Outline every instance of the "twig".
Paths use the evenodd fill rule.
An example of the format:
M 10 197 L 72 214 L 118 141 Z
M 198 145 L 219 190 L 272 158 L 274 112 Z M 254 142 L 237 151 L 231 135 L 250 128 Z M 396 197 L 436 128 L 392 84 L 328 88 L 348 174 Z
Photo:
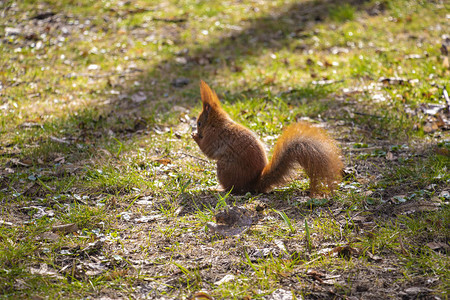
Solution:
M 175 18 L 171 19 L 167 18 L 159 18 L 155 17 L 151 19 L 154 21 L 159 21 L 171 23 L 182 23 L 187 21 L 187 19 L 185 18 Z
M 191 157 L 192 158 L 202 161 L 206 163 L 209 162 L 209 161 L 198 157 L 193 155 L 182 152 L 179 152 L 180 154 Z
M 450 99 L 447 91 L 445 85 L 443 88 L 443 96 L 446 102 L 447 108 L 447 112 L 450 112 Z

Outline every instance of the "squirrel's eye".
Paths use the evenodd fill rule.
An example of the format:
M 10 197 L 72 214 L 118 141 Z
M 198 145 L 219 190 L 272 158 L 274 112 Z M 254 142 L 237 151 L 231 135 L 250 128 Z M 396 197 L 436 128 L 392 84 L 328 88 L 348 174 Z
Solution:
M 200 127 L 201 126 L 201 122 L 199 122 L 201 121 L 197 122 L 197 127 Z

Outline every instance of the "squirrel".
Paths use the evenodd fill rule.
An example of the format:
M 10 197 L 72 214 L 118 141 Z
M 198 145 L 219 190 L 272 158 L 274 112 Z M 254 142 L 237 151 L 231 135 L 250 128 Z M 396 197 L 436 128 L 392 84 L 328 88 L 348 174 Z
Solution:
M 268 161 L 263 144 L 251 130 L 233 121 L 227 113 L 223 110 L 216 94 L 202 79 L 200 85 L 202 109 L 197 119 L 197 131 L 191 135 L 203 153 L 209 158 L 217 161 L 217 175 L 220 185 L 227 191 L 235 193 L 257 192 L 268 193 L 275 187 L 287 182 L 298 164 L 303 168 L 310 179 L 310 191 L 311 195 L 322 194 L 327 194 L 333 191 L 342 177 L 343 163 L 340 157 L 341 153 L 336 141 L 328 136 L 326 132 L 305 122 L 298 122 L 287 127 L 282 134 L 275 146 L 271 160 Z

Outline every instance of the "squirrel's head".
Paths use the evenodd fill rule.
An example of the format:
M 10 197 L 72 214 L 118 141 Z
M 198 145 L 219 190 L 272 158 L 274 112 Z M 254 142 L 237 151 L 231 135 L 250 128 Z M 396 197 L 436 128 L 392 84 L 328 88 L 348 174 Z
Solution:
M 202 110 L 200 114 L 197 119 L 197 133 L 193 136 L 195 140 L 202 138 L 204 134 L 205 128 L 214 124 L 219 121 L 220 117 L 226 116 L 226 113 L 222 110 L 219 99 L 214 91 L 201 79 L 200 88 L 202 104 Z

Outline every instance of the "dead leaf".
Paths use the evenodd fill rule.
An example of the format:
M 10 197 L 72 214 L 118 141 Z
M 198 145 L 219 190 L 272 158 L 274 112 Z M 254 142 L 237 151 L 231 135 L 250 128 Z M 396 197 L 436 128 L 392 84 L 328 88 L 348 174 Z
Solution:
M 275 82 L 276 78 L 275 76 L 268 76 L 264 81 L 264 85 L 266 85 L 273 84 Z
M 49 241 L 53 242 L 57 242 L 59 240 L 60 236 L 50 231 L 42 233 L 39 237 L 40 239 Z
M 401 204 L 394 209 L 396 213 L 403 214 L 409 214 L 417 212 L 431 211 L 435 211 L 439 209 L 440 205 L 441 204 L 429 201 L 415 201 L 413 202 L 409 202 Z
M 215 219 L 218 224 L 209 221 L 206 225 L 213 233 L 224 236 L 232 236 L 240 234 L 248 230 L 253 223 L 253 219 L 252 215 L 249 211 L 244 208 L 234 206 L 236 207 L 227 208 L 223 211 L 216 214 Z
M 182 78 L 177 78 L 173 80 L 172 79 L 171 85 L 178 88 L 183 87 L 189 84 L 190 82 L 191 81 L 187 78 L 181 77 Z
M 395 204 L 398 203 L 403 203 L 407 201 L 407 199 L 406 195 L 395 195 L 397 196 L 393 196 L 390 200 L 391 202 Z
M 321 283 L 324 281 L 321 279 L 325 277 L 325 274 L 315 270 L 311 269 L 309 269 L 306 274 L 307 275 L 315 280 L 320 282 Z
M 95 64 L 90 64 L 92 65 L 89 65 L 87 69 L 90 70 L 99 70 L 100 68 L 100 66 Z
M 389 77 L 391 78 L 385 77 L 381 77 L 378 81 L 386 85 L 413 85 L 416 83 L 418 83 L 418 80 L 414 79 L 409 79 L 397 77 Z
M 287 300 L 296 299 L 293 294 L 292 291 L 286 290 L 279 288 L 272 293 L 263 299 L 272 300 Z M 297 298 L 300 299 L 302 298 Z
M 75 223 L 72 223 L 68 224 L 56 225 L 52 226 L 52 231 L 55 232 L 60 232 L 66 234 L 76 232 L 79 230 L 78 225 Z
M 417 298 L 419 294 L 427 294 L 433 291 L 434 290 L 429 289 L 425 287 L 410 287 L 405 290 L 405 293 L 412 295 L 416 298 Z
M 94 254 L 98 252 L 103 246 L 104 242 L 100 240 L 98 240 L 92 243 L 89 243 L 88 246 L 81 250 L 79 250 L 83 253 L 90 254 Z
M 370 252 L 366 252 L 366 254 L 368 258 L 370 261 L 374 261 L 379 262 L 383 260 L 383 258 L 377 255 L 375 255 Z
M 435 116 L 446 109 L 446 105 L 434 104 L 423 104 L 422 106 L 421 104 L 421 108 L 423 112 L 423 113 L 431 116 Z
M 56 163 L 60 163 L 61 164 L 65 162 L 65 158 L 61 156 L 54 159 L 55 164 Z
M 64 277 L 60 275 L 54 270 L 50 268 L 49 268 L 47 264 L 42 263 L 38 269 L 32 267 L 29 269 L 30 273 L 36 275 L 40 275 L 54 277 L 60 280 L 66 279 Z
M 56 13 L 51 11 L 49 11 L 47 12 L 39 13 L 36 15 L 30 18 L 30 19 L 39 20 L 43 20 L 53 16 L 57 14 Z
M 5 226 L 12 226 L 10 227 L 14 226 L 14 224 L 10 222 L 5 221 L 0 219 L 0 225 Z
M 199 291 L 193 294 L 193 296 L 188 300 L 213 300 L 214 298 L 207 293 L 209 292 L 203 291 Z
M 54 142 L 60 143 L 63 144 L 69 144 L 71 143 L 62 138 L 58 138 L 53 136 L 48 137 Z
M 38 127 L 42 128 L 43 127 L 42 124 L 35 122 L 30 121 L 26 121 L 19 125 L 19 127 L 24 128 L 31 128 Z
M 154 129 L 153 129 L 155 133 L 159 134 L 163 134 L 169 132 L 170 130 L 170 128 L 166 126 L 160 126 L 156 125 Z
M 168 158 L 152 157 L 150 159 L 151 161 L 156 162 L 163 165 L 167 165 L 173 162 Z
M 214 285 L 218 285 L 218 286 L 223 284 L 224 283 L 232 281 L 236 278 L 236 276 L 231 274 L 228 274 L 224 276 L 221 280 L 214 282 Z
M 276 239 L 275 238 L 274 242 L 281 251 L 285 253 L 288 253 L 287 249 L 283 241 Z
M 447 243 L 441 242 L 430 242 L 425 245 L 434 251 L 445 253 L 449 253 L 450 251 L 450 247 Z
M 444 69 L 445 67 L 446 69 L 450 68 L 450 65 L 448 56 L 445 56 L 443 59 L 442 65 Z
M 147 216 L 141 216 L 140 218 L 136 218 L 135 221 L 135 222 L 140 223 L 146 223 L 160 219 L 163 219 L 163 216 L 159 214 L 155 215 Z
M 8 165 L 13 166 L 19 166 L 30 167 L 32 163 L 31 160 L 22 160 L 22 161 L 16 158 L 12 158 L 8 163 Z
M 147 100 L 147 95 L 143 92 L 141 91 L 136 93 L 131 96 L 131 100 L 136 103 L 140 103 L 146 100 Z
M 437 122 L 427 122 L 423 127 L 423 131 L 426 133 L 430 133 L 435 132 L 439 128 L 437 124 L 435 123 Z
M 388 153 L 387 151 L 386 158 L 387 160 L 392 161 L 397 159 L 397 158 L 393 153 L 389 151 Z
M 337 253 L 340 257 L 347 259 L 350 259 L 351 256 L 360 254 L 359 253 L 359 250 L 349 245 L 346 245 L 342 246 L 334 247 L 333 252 Z

